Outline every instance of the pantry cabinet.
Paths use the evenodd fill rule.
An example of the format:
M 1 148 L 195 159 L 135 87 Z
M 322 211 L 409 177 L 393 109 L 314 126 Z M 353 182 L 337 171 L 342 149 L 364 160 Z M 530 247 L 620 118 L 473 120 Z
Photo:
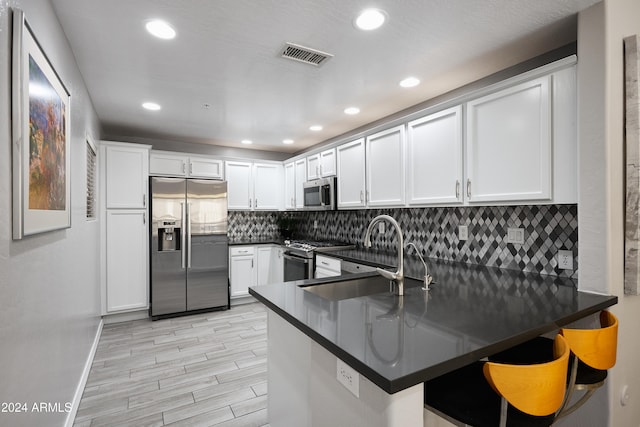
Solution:
M 463 147 L 462 124 L 462 106 L 458 106 L 408 122 L 407 159 L 407 201 L 409 205 L 448 204 L 461 204 L 463 200 L 462 188 L 463 180 Z
M 466 137 L 467 145 L 467 179 L 465 185 L 466 196 L 469 202 L 536 200 L 551 200 L 551 131 L 551 107 L 550 84 L 551 76 L 544 76 L 471 101 L 467 103 Z
M 114 314 L 147 309 L 149 300 L 148 295 L 149 282 L 148 275 L 148 186 L 149 146 L 144 145 L 104 141 L 100 145 L 100 155 L 101 239 L 101 310 L 103 315 Z

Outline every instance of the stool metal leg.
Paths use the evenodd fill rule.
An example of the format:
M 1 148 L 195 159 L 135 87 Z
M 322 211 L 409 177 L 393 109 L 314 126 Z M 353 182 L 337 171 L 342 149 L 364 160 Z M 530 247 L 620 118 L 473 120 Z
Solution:
M 507 400 L 503 397 L 501 397 L 500 421 L 499 427 L 506 427 L 507 425 L 507 418 L 508 404 Z

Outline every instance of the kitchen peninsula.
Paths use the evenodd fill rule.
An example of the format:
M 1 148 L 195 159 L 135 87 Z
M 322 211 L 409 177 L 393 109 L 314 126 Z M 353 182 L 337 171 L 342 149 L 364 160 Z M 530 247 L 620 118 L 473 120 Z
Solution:
M 574 282 L 569 279 L 449 262 L 428 260 L 435 283 L 428 292 L 422 289 L 420 280 L 407 279 L 403 298 L 388 292 L 366 294 L 366 286 L 378 286 L 384 279 L 372 272 L 334 278 L 301 281 L 251 288 L 250 293 L 268 307 L 269 317 L 269 416 L 271 426 L 349 425 L 354 426 L 421 426 L 423 422 L 423 382 L 487 356 L 563 326 L 617 303 L 617 297 L 578 292 Z M 356 297 L 343 299 L 329 290 L 337 285 L 352 287 L 356 280 L 363 283 Z M 357 256 L 357 252 L 345 251 L 345 258 Z M 409 267 L 408 272 L 420 271 Z M 345 386 L 337 381 L 340 376 Z

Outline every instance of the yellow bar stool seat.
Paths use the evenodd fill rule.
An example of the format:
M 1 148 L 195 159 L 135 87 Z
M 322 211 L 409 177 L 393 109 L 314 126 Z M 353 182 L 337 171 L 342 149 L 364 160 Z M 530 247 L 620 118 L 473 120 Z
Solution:
M 426 382 L 424 386 L 425 408 L 459 425 L 468 425 L 478 427 L 512 426 L 525 427 L 550 426 L 554 422 L 556 413 L 563 403 L 565 397 L 568 362 L 570 353 L 569 346 L 563 336 L 558 335 L 553 342 L 552 357 L 532 364 L 508 364 L 489 362 L 476 362 L 469 365 Z

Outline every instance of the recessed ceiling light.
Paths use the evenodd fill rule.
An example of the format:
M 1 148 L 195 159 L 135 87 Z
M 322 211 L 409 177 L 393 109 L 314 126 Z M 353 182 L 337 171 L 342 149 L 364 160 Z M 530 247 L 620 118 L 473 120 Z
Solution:
M 324 128 L 322 126 L 318 125 L 313 125 L 308 128 L 312 131 L 320 131 Z
M 247 145 L 251 145 L 253 142 L 251 140 L 245 139 L 246 140 L 242 140 L 241 143 Z
M 156 37 L 163 39 L 172 39 L 176 37 L 176 32 L 167 22 L 160 20 L 154 20 L 147 22 L 146 27 L 147 31 Z
M 344 112 L 345 114 L 352 115 L 358 114 L 360 111 L 360 109 L 356 107 L 349 107 L 344 110 Z
M 146 102 L 142 104 L 142 107 L 148 110 L 155 111 L 157 111 L 161 109 L 161 107 L 159 104 L 152 102 Z
M 359 14 L 355 20 L 356 27 L 362 30 L 373 30 L 379 28 L 385 22 L 386 18 L 386 14 L 382 11 L 378 9 L 366 9 Z
M 284 144 L 289 145 L 294 143 L 294 140 L 290 139 L 285 139 L 281 142 Z
M 420 84 L 420 80 L 414 77 L 408 77 L 399 82 L 400 86 L 405 88 L 414 87 Z

